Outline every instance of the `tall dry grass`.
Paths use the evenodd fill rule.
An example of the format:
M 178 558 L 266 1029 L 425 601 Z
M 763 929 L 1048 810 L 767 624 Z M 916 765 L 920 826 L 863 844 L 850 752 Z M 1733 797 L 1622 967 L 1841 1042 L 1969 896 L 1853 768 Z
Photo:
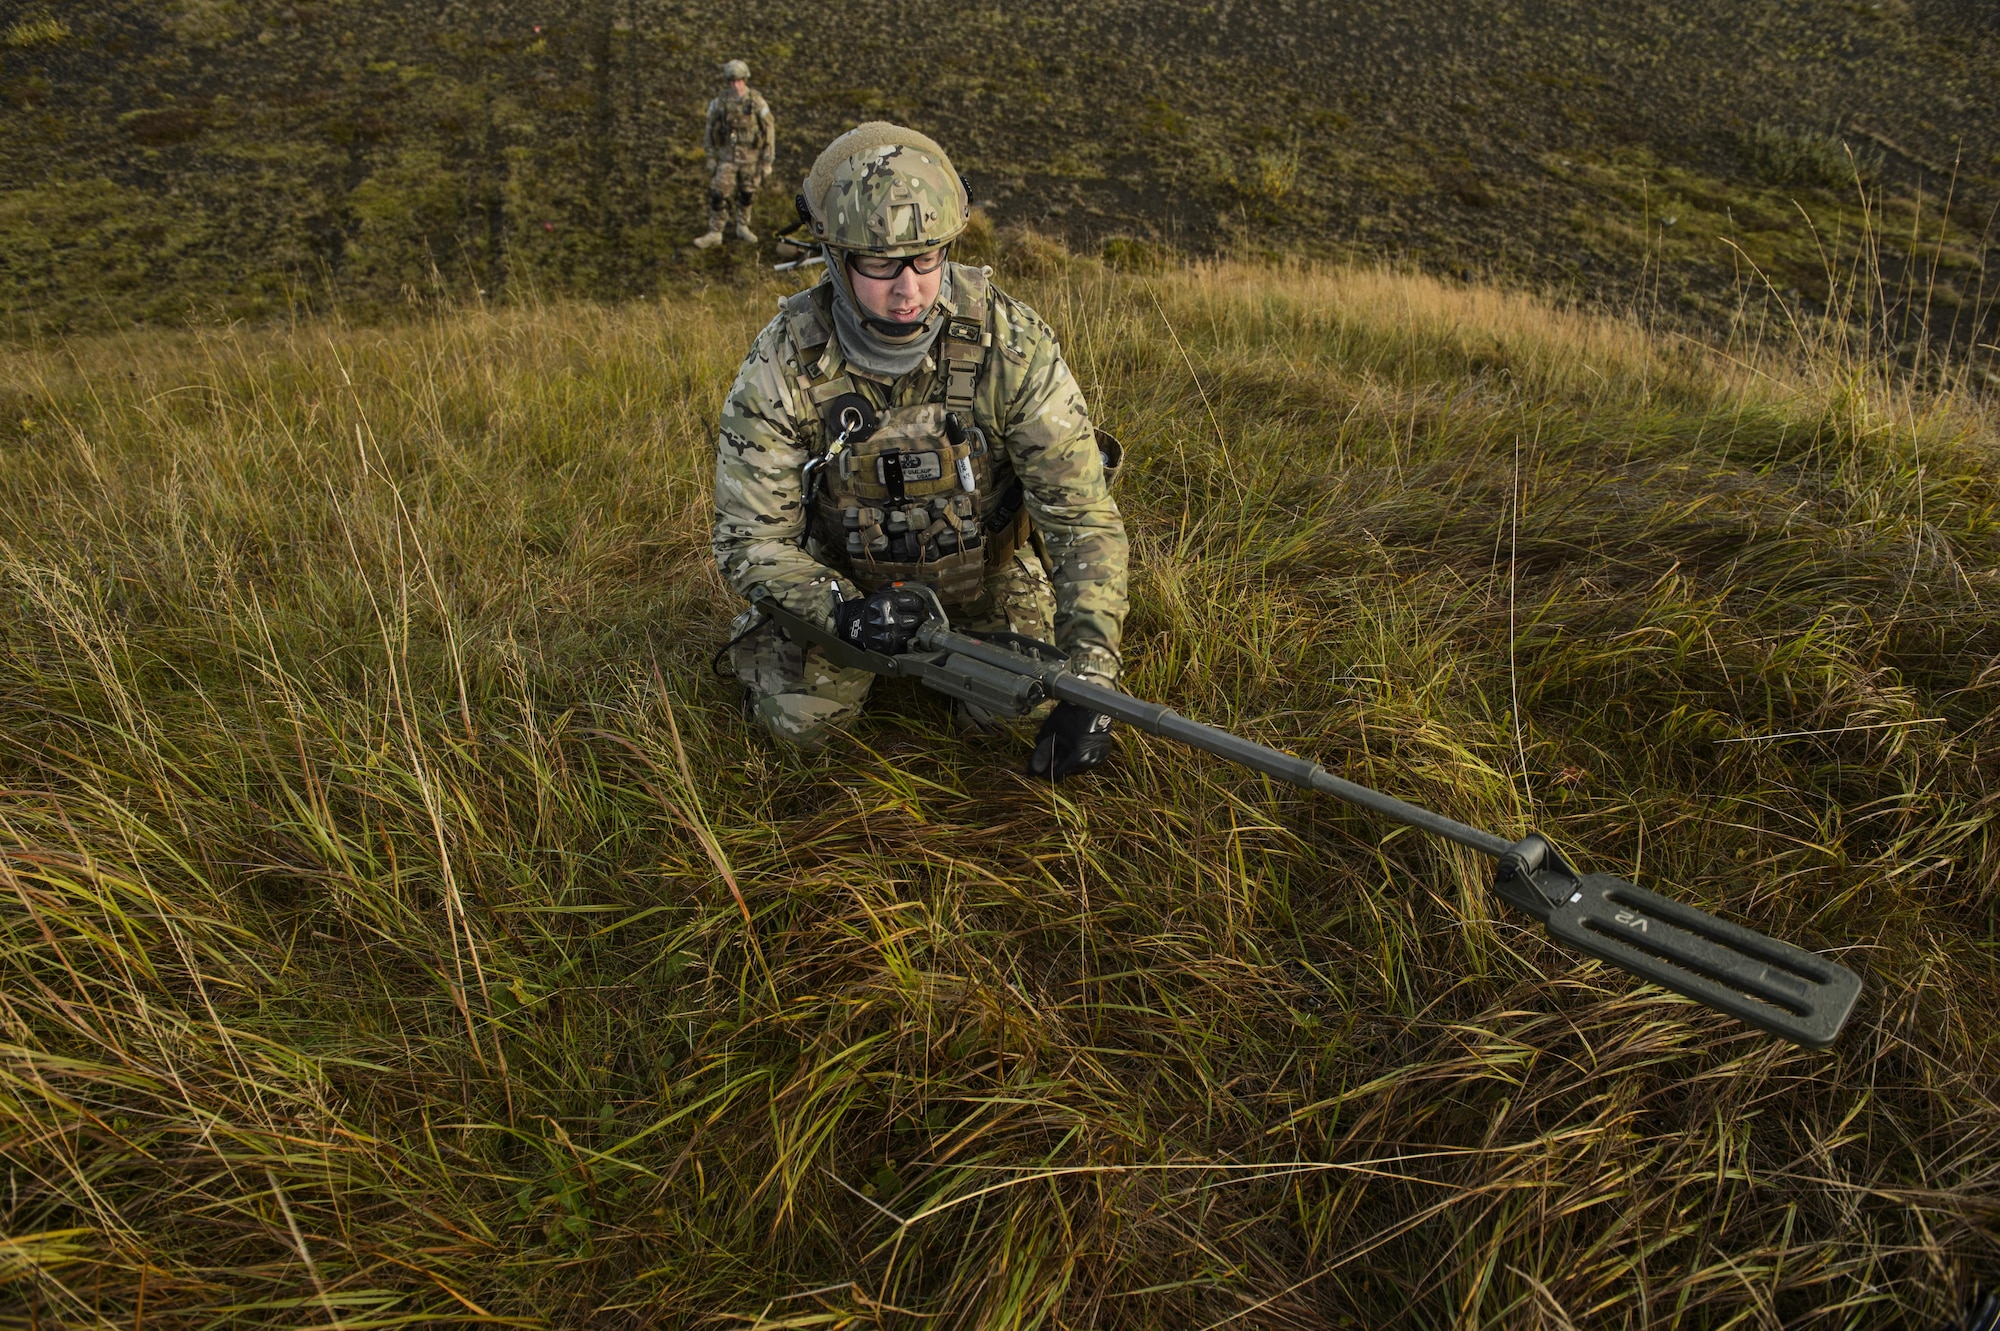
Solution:
M 1870 1327 L 1943 1318 L 1996 1259 L 1994 747 L 2000 739 L 1993 420 L 1970 401 L 1900 390 L 1864 365 L 1723 354 L 1515 296 L 1369 271 L 1212 267 L 1144 278 L 1049 261 L 1021 290 L 1054 322 L 1100 413 L 1131 450 L 1120 496 L 1136 545 L 1130 688 L 1502 833 L 1537 825 L 1582 860 L 1843 958 L 1870 976 L 1863 1009 L 1834 1051 L 1801 1053 L 1551 946 L 1489 896 L 1476 858 L 1135 735 L 1107 774 L 1052 789 L 1017 775 L 1021 752 L 962 743 L 939 701 L 887 685 L 852 740 L 808 758 L 749 734 L 707 663 L 731 610 L 706 558 L 709 422 L 776 289 L 695 293 L 656 304 L 461 311 L 425 324 L 158 334 L 0 353 L 0 1018 L 1 1297 L 11 1326 Z

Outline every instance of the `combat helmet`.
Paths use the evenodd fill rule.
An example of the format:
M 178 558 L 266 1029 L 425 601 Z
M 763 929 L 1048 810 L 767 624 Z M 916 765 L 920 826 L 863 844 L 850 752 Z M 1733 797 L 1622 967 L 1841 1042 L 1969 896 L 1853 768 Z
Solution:
M 747 81 L 750 77 L 750 71 L 747 63 L 739 59 L 731 59 L 722 65 L 721 70 L 722 78 L 726 81 L 740 79 Z
M 821 153 L 807 177 L 802 196 L 813 237 L 829 249 L 895 257 L 921 253 L 949 243 L 966 229 L 970 206 L 965 184 L 942 149 L 928 135 L 886 122 L 868 122 L 838 137 Z

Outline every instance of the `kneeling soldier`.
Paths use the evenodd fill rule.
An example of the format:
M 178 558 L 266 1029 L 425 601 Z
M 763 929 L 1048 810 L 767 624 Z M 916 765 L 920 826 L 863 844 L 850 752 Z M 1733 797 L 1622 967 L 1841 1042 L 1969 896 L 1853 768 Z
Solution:
M 763 585 L 787 607 L 873 652 L 907 651 L 926 603 L 903 583 L 930 587 L 958 627 L 973 632 L 1008 630 L 1055 642 L 1085 679 L 1115 685 L 1127 598 L 1127 542 L 1083 397 L 1046 323 L 992 285 L 987 270 L 949 262 L 946 248 L 965 228 L 970 207 L 963 182 L 932 139 L 879 121 L 840 136 L 818 158 L 803 189 L 814 238 L 826 248 L 826 278 L 785 301 L 746 357 L 721 414 L 713 546 L 723 578 L 741 595 Z M 810 746 L 858 713 L 874 676 L 833 666 L 818 649 L 801 649 L 749 610 L 732 625 L 732 664 L 746 691 L 746 708 L 780 738 Z M 1098 766 L 1110 754 L 1109 719 L 1063 702 L 1045 719 L 1029 770 L 1056 778 Z

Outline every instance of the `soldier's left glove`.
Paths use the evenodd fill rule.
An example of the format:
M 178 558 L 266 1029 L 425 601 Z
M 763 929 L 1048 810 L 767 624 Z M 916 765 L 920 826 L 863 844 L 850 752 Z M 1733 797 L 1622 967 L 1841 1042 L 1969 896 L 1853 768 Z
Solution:
M 899 655 L 908 651 L 917 632 L 932 615 L 927 598 L 906 587 L 891 585 L 862 598 L 842 602 L 835 613 L 837 635 L 844 641 L 863 650 L 889 655 Z
M 1028 765 L 1029 775 L 1045 776 L 1054 781 L 1094 769 L 1104 763 L 1112 753 L 1111 717 L 1066 701 L 1058 704 L 1043 724 Z

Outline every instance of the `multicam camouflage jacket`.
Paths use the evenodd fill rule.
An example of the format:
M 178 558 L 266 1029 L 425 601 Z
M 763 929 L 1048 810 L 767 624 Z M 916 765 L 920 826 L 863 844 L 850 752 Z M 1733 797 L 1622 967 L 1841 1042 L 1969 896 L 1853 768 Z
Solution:
M 711 101 L 707 110 L 704 134 L 704 151 L 710 166 L 729 161 L 739 166 L 756 165 L 762 175 L 769 172 L 775 157 L 775 129 L 772 114 L 764 97 L 754 89 L 747 89 L 742 97 L 727 91 Z
M 1114 682 L 1127 599 L 1128 544 L 1121 517 L 1111 496 L 1086 403 L 1051 330 L 1026 306 L 987 285 L 984 272 L 952 264 L 943 323 L 962 312 L 949 298 L 956 291 L 965 305 L 985 304 L 986 347 L 972 391 L 973 421 L 995 448 L 985 462 L 998 486 L 1020 478 L 1021 500 L 1051 576 L 1056 602 L 1055 637 L 1080 672 Z M 825 454 L 830 441 L 810 395 L 813 386 L 845 375 L 881 409 L 944 402 L 945 377 L 934 356 L 913 372 L 888 384 L 871 381 L 843 361 L 836 338 L 808 358 L 798 344 L 794 321 L 782 310 L 754 342 L 721 412 L 715 489 L 714 551 L 721 574 L 737 594 L 765 585 L 792 611 L 830 625 L 836 579 L 849 597 L 860 589 L 846 554 L 824 532 L 810 531 L 803 472 L 808 460 Z M 810 300 L 825 317 L 833 295 L 829 280 L 787 303 L 794 315 Z M 971 289 L 988 293 L 982 302 L 964 298 Z

